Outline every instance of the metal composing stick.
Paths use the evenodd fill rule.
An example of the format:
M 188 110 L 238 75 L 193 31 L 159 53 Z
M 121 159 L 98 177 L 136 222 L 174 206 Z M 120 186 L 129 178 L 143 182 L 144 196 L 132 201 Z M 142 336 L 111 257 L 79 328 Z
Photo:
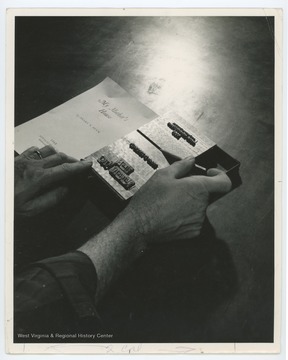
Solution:
M 160 148 L 160 146 L 155 143 L 138 129 L 137 131 L 157 148 L 160 150 L 170 165 L 177 161 L 178 161 L 182 160 L 182 158 L 172 153 Z M 206 168 L 195 163 L 195 165 L 194 165 L 197 169 L 201 170 L 206 173 L 207 171 L 207 169 Z

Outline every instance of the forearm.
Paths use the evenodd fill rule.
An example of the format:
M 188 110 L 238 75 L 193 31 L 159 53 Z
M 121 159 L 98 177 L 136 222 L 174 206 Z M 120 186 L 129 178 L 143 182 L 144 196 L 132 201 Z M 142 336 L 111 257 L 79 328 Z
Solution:
M 109 288 L 112 283 L 143 253 L 146 247 L 146 234 L 143 233 L 133 213 L 129 209 L 125 209 L 110 225 L 78 249 L 89 257 L 94 265 L 97 273 L 98 282 L 96 296 L 96 303 L 100 300 Z
M 97 277 L 94 266 L 86 255 L 80 252 L 72 252 L 64 255 L 46 259 L 32 264 L 15 276 L 14 285 L 14 332 L 17 340 L 17 333 L 27 333 L 72 332 L 88 318 L 95 324 L 99 322 L 98 316 L 94 304 L 94 296 L 97 286 Z

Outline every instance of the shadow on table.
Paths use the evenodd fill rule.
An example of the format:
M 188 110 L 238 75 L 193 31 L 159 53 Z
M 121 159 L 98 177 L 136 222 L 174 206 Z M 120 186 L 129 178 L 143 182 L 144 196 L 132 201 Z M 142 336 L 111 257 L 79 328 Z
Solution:
M 216 238 L 213 230 L 207 219 L 201 236 L 196 239 L 160 244 L 152 246 L 143 258 L 135 264 L 128 274 L 124 275 L 110 293 L 106 297 L 99 309 L 101 316 L 113 335 L 113 342 L 208 342 L 207 335 L 207 322 L 218 306 L 228 301 L 236 294 L 238 285 L 236 271 L 227 245 L 222 241 Z

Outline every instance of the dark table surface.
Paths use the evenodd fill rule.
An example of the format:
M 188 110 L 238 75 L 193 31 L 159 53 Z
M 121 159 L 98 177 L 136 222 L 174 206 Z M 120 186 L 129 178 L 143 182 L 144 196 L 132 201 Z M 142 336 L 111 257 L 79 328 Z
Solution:
M 108 76 L 150 108 L 160 115 L 171 109 L 190 121 L 201 131 L 241 163 L 242 185 L 211 205 L 208 210 L 208 216 L 214 231 L 206 224 L 204 239 L 156 246 L 121 279 L 100 309 L 103 317 L 122 341 L 255 342 L 273 342 L 274 230 L 274 63 L 273 18 L 261 17 L 134 17 L 40 18 L 23 17 L 16 20 L 15 101 L 15 126 L 43 113 L 94 86 Z M 60 235 L 64 245 L 57 245 L 58 253 L 74 246 L 105 226 L 110 220 L 109 214 L 96 204 L 93 196 Z M 42 256 L 51 256 L 51 236 L 48 245 L 41 245 Z M 113 211 L 114 205 L 112 201 L 107 204 Z M 55 230 L 60 226 L 55 219 Z

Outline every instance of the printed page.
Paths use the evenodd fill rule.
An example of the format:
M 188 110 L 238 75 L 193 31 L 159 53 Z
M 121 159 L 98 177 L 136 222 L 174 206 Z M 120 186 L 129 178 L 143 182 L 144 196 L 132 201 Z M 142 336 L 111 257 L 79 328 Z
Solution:
M 20 153 L 32 146 L 42 147 L 49 144 L 58 150 L 70 155 L 78 159 L 83 158 L 111 143 L 134 130 L 153 119 L 157 116 L 154 112 L 140 102 L 129 94 L 114 81 L 107 77 L 103 82 L 89 90 L 75 97 L 61 105 L 15 128 L 15 151 Z

